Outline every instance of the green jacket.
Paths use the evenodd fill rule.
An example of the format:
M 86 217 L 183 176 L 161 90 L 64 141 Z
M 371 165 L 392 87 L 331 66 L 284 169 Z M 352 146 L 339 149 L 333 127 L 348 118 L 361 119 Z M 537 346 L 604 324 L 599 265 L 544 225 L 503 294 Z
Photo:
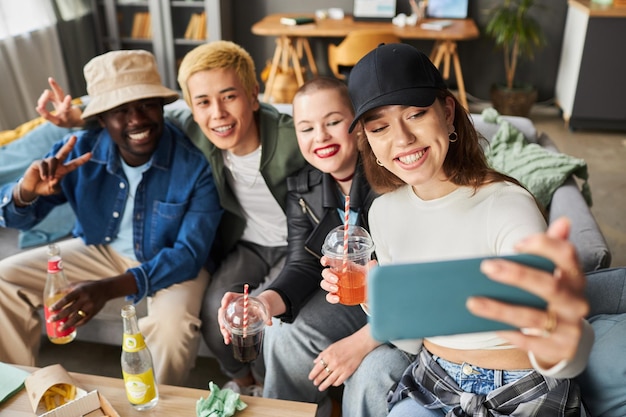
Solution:
M 287 190 L 286 178 L 298 172 L 306 163 L 299 149 L 291 116 L 280 113 L 271 105 L 261 103 L 261 107 L 255 116 L 260 135 L 262 150 L 260 170 L 265 182 L 281 208 L 285 211 Z M 173 121 L 181 126 L 193 142 L 203 153 L 212 167 L 214 179 L 224 211 L 218 230 L 213 250 L 213 259 L 218 263 L 232 249 L 242 236 L 246 223 L 239 203 L 226 180 L 224 163 L 221 150 L 214 146 L 206 137 L 194 119 L 189 109 L 166 110 L 165 115 L 167 119 Z

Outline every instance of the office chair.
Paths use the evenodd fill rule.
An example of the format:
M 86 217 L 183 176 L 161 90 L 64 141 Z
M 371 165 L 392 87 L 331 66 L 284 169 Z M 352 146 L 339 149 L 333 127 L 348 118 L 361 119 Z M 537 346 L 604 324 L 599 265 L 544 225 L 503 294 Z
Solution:
M 339 45 L 329 44 L 328 49 L 328 62 L 333 75 L 337 78 L 345 80 L 349 71 L 362 57 L 382 43 L 400 43 L 401 41 L 399 37 L 391 33 L 378 30 L 357 30 L 348 34 Z

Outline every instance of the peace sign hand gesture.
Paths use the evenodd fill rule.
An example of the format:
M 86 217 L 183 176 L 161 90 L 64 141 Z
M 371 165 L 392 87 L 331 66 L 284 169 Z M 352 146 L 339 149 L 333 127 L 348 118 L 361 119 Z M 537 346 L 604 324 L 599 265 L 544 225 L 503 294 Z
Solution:
M 38 196 L 47 196 L 56 194 L 61 191 L 60 182 L 68 173 L 72 172 L 90 160 L 92 153 L 88 152 L 78 157 L 66 162 L 64 162 L 73 148 L 77 140 L 76 136 L 71 136 L 69 140 L 59 149 L 55 156 L 33 162 L 26 171 L 22 179 L 14 189 L 14 200 L 17 206 L 22 206 L 27 205 L 34 201 Z

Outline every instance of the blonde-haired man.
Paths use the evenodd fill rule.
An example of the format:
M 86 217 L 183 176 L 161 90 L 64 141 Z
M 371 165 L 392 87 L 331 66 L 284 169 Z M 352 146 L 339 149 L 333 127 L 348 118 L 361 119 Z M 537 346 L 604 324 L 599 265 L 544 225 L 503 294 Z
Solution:
M 253 61 L 248 52 L 235 43 L 224 41 L 216 41 L 196 47 L 185 56 L 179 69 L 178 81 L 183 91 L 183 95 L 193 114 L 193 120 L 182 111 L 173 115 L 181 122 L 194 143 L 202 150 L 212 166 L 224 213 L 213 254 L 218 265 L 205 295 L 202 313 L 204 338 L 210 348 L 220 361 L 223 371 L 241 387 L 252 387 L 242 391 L 252 394 L 261 394 L 257 386 L 263 375 L 263 364 L 254 364 L 252 368 L 233 359 L 231 347 L 224 344 L 219 328 L 218 313 L 223 295 L 228 291 L 241 292 L 245 283 L 249 283 L 253 295 L 263 290 L 282 268 L 287 248 L 287 232 L 285 206 L 287 189 L 286 178 L 304 166 L 305 162 L 299 150 L 291 117 L 280 113 L 272 106 L 260 103 L 258 99 L 259 89 Z

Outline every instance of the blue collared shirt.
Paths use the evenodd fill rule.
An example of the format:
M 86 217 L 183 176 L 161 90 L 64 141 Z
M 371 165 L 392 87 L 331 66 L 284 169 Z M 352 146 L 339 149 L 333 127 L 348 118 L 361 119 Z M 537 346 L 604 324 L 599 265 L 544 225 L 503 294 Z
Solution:
M 129 270 L 135 276 L 138 292 L 132 296 L 134 303 L 159 290 L 195 277 L 207 260 L 222 213 L 210 166 L 204 156 L 177 127 L 166 122 L 160 142 L 136 191 L 133 224 L 134 252 L 140 265 Z M 90 161 L 64 177 L 61 183 L 62 193 L 53 196 L 41 197 L 33 205 L 19 208 L 13 204 L 12 191 L 14 184 L 8 184 L 0 190 L 0 226 L 27 229 L 33 227 L 47 215 L 53 207 L 69 201 L 78 219 L 72 234 L 82 237 L 86 244 L 109 244 L 114 240 L 118 232 L 128 193 L 128 183 L 123 171 L 118 150 L 106 130 L 97 129 L 76 132 L 77 142 L 67 159 L 69 160 L 91 151 L 93 155 Z M 70 136 L 55 144 L 46 157 L 53 156 Z

